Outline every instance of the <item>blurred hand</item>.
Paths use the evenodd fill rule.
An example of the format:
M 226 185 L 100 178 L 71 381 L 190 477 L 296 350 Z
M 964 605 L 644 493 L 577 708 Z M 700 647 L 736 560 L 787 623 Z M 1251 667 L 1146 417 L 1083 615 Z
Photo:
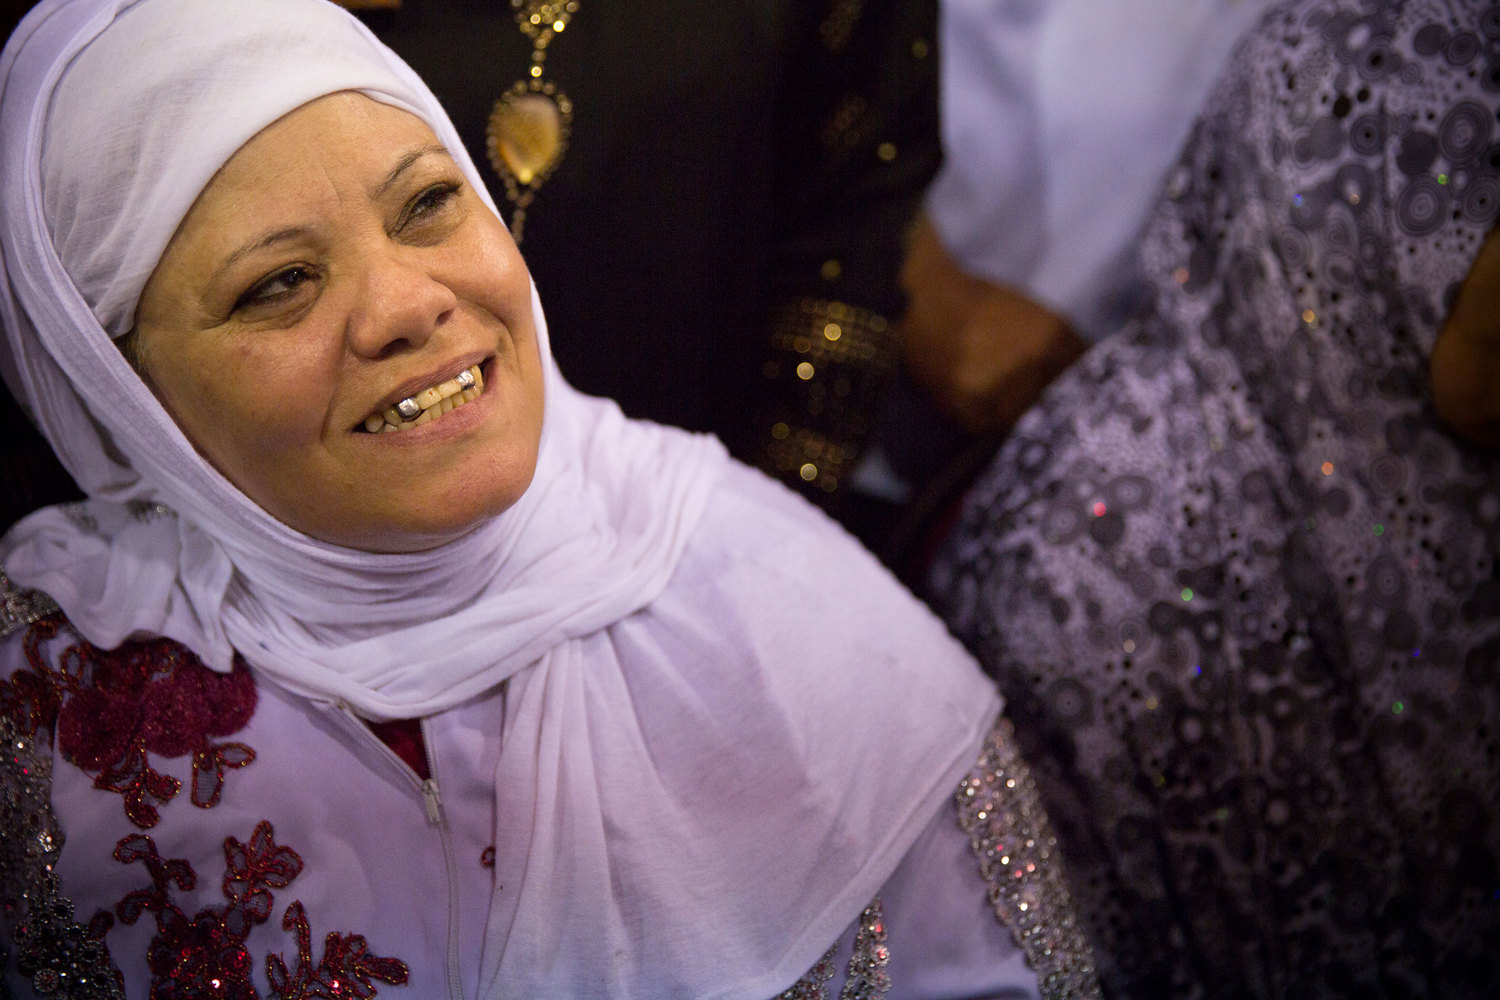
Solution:
M 1490 232 L 1465 280 L 1428 361 L 1436 411 L 1462 437 L 1485 448 L 1500 449 L 1500 227 Z
M 899 327 L 905 360 L 910 373 L 931 392 L 939 406 L 968 430 L 981 434 L 1007 430 L 1039 397 L 1048 384 L 1087 347 L 1062 318 L 1021 293 L 966 274 L 949 255 L 929 221 L 922 216 L 914 227 L 899 280 L 908 296 L 908 307 Z

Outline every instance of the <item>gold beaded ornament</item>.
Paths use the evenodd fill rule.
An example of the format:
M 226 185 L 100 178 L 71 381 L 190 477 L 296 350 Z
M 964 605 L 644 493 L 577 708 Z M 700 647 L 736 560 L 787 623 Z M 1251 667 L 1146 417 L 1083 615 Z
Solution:
M 511 0 L 519 29 L 532 41 L 533 48 L 526 77 L 516 82 L 494 105 L 487 125 L 487 150 L 490 162 L 504 184 L 506 196 L 512 207 L 510 230 L 517 243 L 521 243 L 526 212 L 539 189 L 560 162 L 567 148 L 573 114 L 572 101 L 552 82 L 544 78 L 544 65 L 549 45 L 565 29 L 578 8 L 580 0 Z

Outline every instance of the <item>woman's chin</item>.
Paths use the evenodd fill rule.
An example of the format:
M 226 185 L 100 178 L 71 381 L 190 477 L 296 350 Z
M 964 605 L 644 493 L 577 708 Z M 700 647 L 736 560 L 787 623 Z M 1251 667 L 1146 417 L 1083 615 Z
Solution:
M 311 520 L 294 517 L 280 517 L 282 521 L 302 533 L 324 542 L 346 548 L 376 553 L 413 553 L 431 550 L 460 540 L 512 507 L 524 494 L 531 480 L 528 474 L 523 481 L 509 483 L 506 488 L 480 490 L 477 483 L 469 482 L 438 496 L 407 498 L 407 502 L 384 507 L 372 505 L 361 511 L 346 511 L 345 517 L 329 517 L 325 507 Z

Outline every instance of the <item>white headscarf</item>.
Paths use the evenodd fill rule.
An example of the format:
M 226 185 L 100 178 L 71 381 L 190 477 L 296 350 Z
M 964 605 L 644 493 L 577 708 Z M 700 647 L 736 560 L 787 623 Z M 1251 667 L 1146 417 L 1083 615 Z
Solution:
M 716 481 L 724 455 L 716 442 L 625 422 L 612 407 L 585 400 L 563 383 L 552 362 L 539 303 L 534 311 L 547 382 L 543 441 L 534 484 L 513 508 L 457 542 L 417 554 L 377 555 L 333 546 L 296 532 L 265 513 L 200 457 L 110 339 L 129 330 L 139 295 L 178 224 L 221 164 L 261 129 L 315 97 L 352 89 L 423 118 L 459 161 L 478 194 L 489 199 L 447 117 L 419 79 L 351 17 L 331 4 L 276 0 L 229 4 L 199 0 L 45 3 L 20 28 L 4 69 L 0 186 L 4 192 L 3 374 L 91 501 L 81 509 L 50 509 L 29 517 L 5 538 L 0 554 L 13 581 L 50 593 L 86 638 L 108 648 L 137 633 L 166 635 L 194 649 L 213 668 L 227 671 L 235 651 L 300 694 L 343 699 L 373 717 L 413 717 L 447 708 L 497 684 L 565 639 L 589 633 L 645 605 L 664 587 Z
M 109 339 L 129 326 L 139 292 L 175 228 L 214 171 L 260 129 L 314 97 L 349 88 L 419 115 L 444 142 L 482 196 L 484 190 L 452 127 L 422 83 L 346 13 L 317 0 L 43 0 L 0 57 L 0 369 L 90 501 L 29 516 L 0 541 L 0 561 L 13 580 L 52 595 L 86 639 L 108 648 L 139 632 L 180 640 L 221 671 L 240 653 L 258 673 L 312 699 L 342 699 L 372 718 L 435 714 L 509 680 L 504 743 L 495 776 L 498 866 L 519 874 L 491 899 L 479 995 L 762 998 L 784 988 L 809 968 L 878 890 L 969 768 L 999 700 L 958 645 L 847 538 L 795 496 L 727 460 L 714 440 L 624 419 L 612 404 L 576 394 L 552 367 L 540 308 L 534 310 L 546 376 L 546 411 L 537 474 L 521 501 L 459 542 L 415 555 L 379 555 L 323 544 L 271 519 L 197 454 Z

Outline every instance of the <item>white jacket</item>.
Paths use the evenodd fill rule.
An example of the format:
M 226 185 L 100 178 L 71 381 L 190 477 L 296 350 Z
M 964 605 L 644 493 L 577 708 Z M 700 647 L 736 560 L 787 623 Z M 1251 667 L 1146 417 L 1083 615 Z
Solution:
M 113 654 L 87 648 L 43 597 L 6 586 L 0 605 L 0 726 L 10 747 L 0 778 L 5 848 L 0 849 L 0 894 L 24 914 L 6 927 L 7 975 L 14 994 L 96 996 L 77 982 L 82 976 L 108 980 L 111 961 L 133 997 L 237 996 L 475 997 L 485 938 L 511 941 L 549 936 L 523 933 L 508 892 L 552 863 L 525 843 L 533 796 L 523 787 L 497 801 L 495 777 L 500 755 L 543 752 L 505 741 L 518 680 L 420 723 L 431 778 L 424 781 L 345 706 L 297 696 L 247 671 L 216 675 L 166 639 L 128 644 Z M 1013 997 L 1093 995 L 1091 960 L 1076 930 L 1044 817 L 1003 725 L 974 748 L 975 768 L 926 822 L 870 908 L 848 914 L 849 928 L 788 996 L 824 997 L 842 981 L 847 997 Z M 703 760 L 702 783 L 750 787 L 776 733 L 775 721 L 749 718 L 740 744 Z M 694 920 L 691 885 L 673 902 L 622 896 L 649 939 L 671 944 L 673 926 Z M 617 723 L 687 732 L 689 720 L 652 719 L 649 692 L 637 692 L 637 718 Z M 702 608 L 705 596 L 675 584 L 644 613 L 670 614 L 677 598 Z M 775 864 L 777 844 L 765 844 L 767 880 L 804 878 Z M 631 642 L 629 617 L 596 637 L 599 642 Z M 798 838 L 798 813 L 789 798 L 777 827 Z M 629 884 L 628 853 L 622 847 L 610 879 Z M 530 956 L 562 974 L 569 953 Z M 724 638 L 710 629 L 689 638 L 709 650 Z M 745 799 L 756 809 L 778 808 L 763 790 Z M 631 807 L 606 795 L 605 837 L 614 811 Z M 714 964 L 713 955 L 682 954 L 680 962 Z M 849 760 L 850 768 L 890 766 L 894 761 Z M 104 932 L 101 949 L 73 925 Z M 660 837 L 673 838 L 671 817 L 661 817 Z M 256 992 L 230 990 L 237 977 Z

